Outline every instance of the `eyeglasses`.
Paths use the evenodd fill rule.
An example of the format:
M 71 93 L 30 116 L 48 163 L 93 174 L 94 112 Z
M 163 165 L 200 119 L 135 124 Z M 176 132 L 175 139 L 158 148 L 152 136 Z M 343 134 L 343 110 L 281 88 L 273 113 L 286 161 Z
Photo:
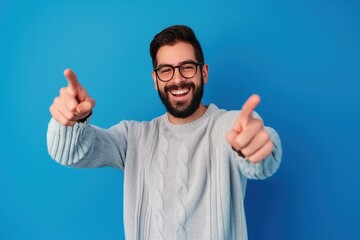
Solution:
M 203 65 L 203 63 L 189 62 L 185 62 L 177 66 L 167 65 L 162 65 L 154 69 L 155 72 L 158 79 L 164 82 L 168 82 L 169 81 L 173 78 L 175 71 L 176 68 L 178 68 L 181 76 L 187 79 L 193 78 L 196 75 L 197 71 L 197 67 Z

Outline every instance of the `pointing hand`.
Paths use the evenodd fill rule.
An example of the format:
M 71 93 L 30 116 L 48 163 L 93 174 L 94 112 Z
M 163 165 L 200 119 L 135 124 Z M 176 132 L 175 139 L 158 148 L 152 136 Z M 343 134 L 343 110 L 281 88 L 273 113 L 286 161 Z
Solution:
M 265 129 L 262 120 L 257 118 L 253 118 L 253 112 L 254 110 L 260 102 L 260 97 L 257 95 L 252 95 L 244 104 L 241 111 L 234 124 L 232 129 L 227 133 L 227 139 L 231 145 L 234 150 L 241 156 L 253 163 L 257 163 L 261 161 L 271 154 L 273 148 L 273 144 L 268 133 Z
M 50 107 L 50 111 L 54 119 L 55 119 L 63 125 L 68 126 L 72 126 L 76 123 L 88 117 L 91 113 L 92 109 L 95 105 L 95 101 L 91 98 L 85 89 L 81 85 L 78 81 L 76 76 L 74 72 L 69 69 L 64 70 L 64 74 L 68 82 L 68 86 L 64 87 L 60 89 L 60 95 L 54 99 L 53 103 Z

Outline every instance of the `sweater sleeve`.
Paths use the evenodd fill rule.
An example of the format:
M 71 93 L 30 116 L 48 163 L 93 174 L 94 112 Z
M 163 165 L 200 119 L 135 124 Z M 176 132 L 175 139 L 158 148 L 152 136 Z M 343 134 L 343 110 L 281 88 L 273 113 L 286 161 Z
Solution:
M 64 126 L 52 118 L 49 123 L 47 133 L 47 145 L 50 156 L 57 162 L 65 166 L 81 168 L 92 168 L 109 166 L 121 169 L 124 169 L 127 145 L 128 125 L 126 121 L 121 122 L 109 129 L 103 129 L 89 124 L 89 120 L 81 123 L 77 123 L 73 126 Z
M 259 163 L 253 163 L 239 156 L 234 152 L 233 154 L 238 158 L 239 164 L 242 172 L 247 178 L 252 179 L 264 179 L 274 174 L 280 166 L 282 154 L 282 150 L 280 138 L 276 131 L 272 128 L 268 127 L 264 127 L 269 134 L 272 141 L 274 145 L 274 149 L 270 155 Z
M 228 142 L 227 143 L 229 147 L 231 158 L 238 162 L 241 171 L 244 176 L 249 179 L 264 179 L 271 176 L 276 172 L 280 165 L 282 156 L 282 152 L 281 141 L 279 136 L 277 132 L 271 127 L 265 126 L 265 130 L 269 133 L 271 139 L 274 145 L 274 149 L 270 155 L 260 162 L 257 163 L 253 163 L 240 156 L 233 150 Z M 225 136 L 232 126 L 235 120 L 239 113 L 239 111 L 230 111 L 227 115 L 227 120 L 225 126 Z M 254 113 L 254 117 L 262 119 L 255 111 Z

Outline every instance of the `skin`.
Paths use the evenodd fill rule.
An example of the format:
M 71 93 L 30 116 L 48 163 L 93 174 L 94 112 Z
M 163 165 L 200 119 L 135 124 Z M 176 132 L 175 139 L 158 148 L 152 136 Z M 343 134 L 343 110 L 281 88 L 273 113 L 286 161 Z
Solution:
M 170 64 L 171 65 L 176 66 L 180 64 L 185 61 L 191 60 L 197 63 L 194 50 L 191 44 L 180 42 L 172 46 L 166 45 L 161 47 L 158 51 L 156 57 L 158 65 Z M 199 72 L 199 68 L 196 74 L 193 78 L 187 79 L 183 78 L 177 68 L 172 79 L 168 82 L 163 82 L 157 79 L 156 75 L 154 71 L 152 73 L 152 77 L 154 81 L 154 85 L 156 90 L 164 93 L 165 86 L 170 85 L 177 85 L 184 81 L 192 81 L 195 85 L 195 86 L 199 87 L 201 82 L 201 73 L 203 74 L 204 84 L 206 84 L 208 80 L 208 65 L 204 64 Z M 168 113 L 168 117 L 170 122 L 174 124 L 183 124 L 191 122 L 197 119 L 202 116 L 205 112 L 207 108 L 201 103 L 198 109 L 190 116 L 186 118 L 177 118 Z M 191 89 L 187 95 L 183 97 L 176 97 L 169 93 L 168 95 L 170 101 L 174 106 L 176 101 L 181 101 L 190 102 L 194 95 L 194 89 Z
M 259 163 L 272 153 L 274 147 L 269 135 L 265 129 L 262 120 L 253 117 L 253 112 L 260 102 L 260 97 L 256 94 L 249 97 L 243 105 L 239 115 L 236 119 L 232 127 L 227 134 L 227 140 L 234 150 L 249 161 L 253 163 Z M 87 118 L 91 114 L 92 109 L 95 105 L 95 101 L 90 97 L 88 93 L 79 82 L 76 76 L 72 70 L 67 69 L 63 72 L 69 84 L 60 90 L 60 94 L 55 98 L 50 110 L 53 118 L 63 125 L 68 126 L 72 126 L 83 119 Z M 172 46 L 167 45 L 160 48 L 156 56 L 158 64 L 169 64 L 176 66 L 185 61 L 190 60 L 196 61 L 193 47 L 187 43 L 179 42 Z M 176 69 L 173 79 L 168 82 L 162 82 L 157 79 L 154 71 L 152 74 L 156 90 L 164 92 L 166 84 L 178 84 L 182 81 L 192 81 L 196 86 L 200 86 L 201 76 L 202 73 L 205 85 L 208 81 L 208 65 L 204 64 L 202 67 L 192 79 L 184 79 Z M 177 118 L 168 113 L 169 121 L 174 124 L 184 124 L 194 121 L 202 116 L 206 111 L 207 107 L 201 103 L 199 107 L 193 114 L 186 118 Z M 178 101 L 190 102 L 193 96 L 193 89 L 192 89 L 184 96 L 178 97 L 168 94 L 171 103 Z
M 76 124 L 76 122 L 80 121 L 90 115 L 93 107 L 95 106 L 95 101 L 91 98 L 86 90 L 82 86 L 78 81 L 76 75 L 71 69 L 67 69 L 63 72 L 68 82 L 68 86 L 64 87 L 60 89 L 60 94 L 54 99 L 53 103 L 50 107 L 50 111 L 52 115 L 52 117 L 60 123 L 65 126 L 72 126 Z
M 236 120 L 231 130 L 227 134 L 227 140 L 231 145 L 233 149 L 237 151 L 240 155 L 244 156 L 247 160 L 253 163 L 257 163 L 263 160 L 272 153 L 274 145 L 273 144 L 268 133 L 265 129 L 262 120 L 253 117 L 253 112 L 260 102 L 260 97 L 255 94 L 250 96 L 247 100 L 243 105 L 239 115 Z

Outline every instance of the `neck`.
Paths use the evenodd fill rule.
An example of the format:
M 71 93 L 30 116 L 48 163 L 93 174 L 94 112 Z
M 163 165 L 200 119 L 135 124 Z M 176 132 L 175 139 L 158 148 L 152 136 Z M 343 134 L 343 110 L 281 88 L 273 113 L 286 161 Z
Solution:
M 199 107 L 193 114 L 188 117 L 184 118 L 177 118 L 172 115 L 169 113 L 167 113 L 168 117 L 170 123 L 178 125 L 179 124 L 184 124 L 192 122 L 198 119 L 206 112 L 207 108 L 206 106 L 205 106 L 201 103 Z

